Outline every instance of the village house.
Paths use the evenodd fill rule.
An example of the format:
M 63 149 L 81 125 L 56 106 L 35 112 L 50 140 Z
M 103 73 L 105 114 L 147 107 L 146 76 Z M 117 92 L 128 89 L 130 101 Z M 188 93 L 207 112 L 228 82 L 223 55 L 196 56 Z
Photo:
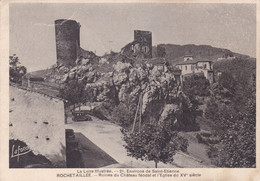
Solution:
M 213 75 L 213 64 L 211 61 L 207 60 L 196 60 L 192 57 L 194 56 L 188 55 L 190 56 L 184 56 L 184 60 L 182 63 L 178 63 L 176 66 L 177 68 L 181 70 L 181 77 L 184 82 L 185 80 L 185 78 L 195 74 L 199 74 L 203 75 L 206 79 L 208 79 L 210 83 L 213 83 L 214 78 Z

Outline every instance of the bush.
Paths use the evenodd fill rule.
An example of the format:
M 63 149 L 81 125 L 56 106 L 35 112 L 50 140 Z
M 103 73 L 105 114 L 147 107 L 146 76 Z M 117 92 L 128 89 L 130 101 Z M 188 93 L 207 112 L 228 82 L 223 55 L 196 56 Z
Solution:
M 219 78 L 218 82 L 220 86 L 221 86 L 227 89 L 233 94 L 235 93 L 236 89 L 237 82 L 236 81 L 233 77 L 231 73 L 227 72 L 223 72 Z
M 111 114 L 111 121 L 115 122 L 124 128 L 129 128 L 133 123 L 134 119 L 134 115 L 135 111 L 134 110 L 131 106 L 124 103 L 120 103 L 119 105 L 114 108 Z
M 208 102 L 207 101 L 205 113 L 205 117 L 210 120 L 215 120 L 215 119 L 217 115 L 216 115 L 218 111 L 218 104 L 217 104 L 215 99 L 214 99 L 212 96 Z
M 209 96 L 210 94 L 209 87 L 210 89 L 210 84 L 208 80 L 203 76 L 194 75 L 192 76 L 187 78 L 183 83 L 183 90 L 186 95 L 190 97 L 193 96 Z
M 64 99 L 68 100 L 68 105 L 83 104 L 90 99 L 90 97 L 85 90 L 85 87 L 83 83 L 76 80 L 71 80 L 63 87 L 65 88 L 60 89 L 59 94 L 60 97 Z
M 197 125 L 196 119 L 201 113 L 198 109 L 198 104 L 196 100 L 193 100 L 185 96 L 181 96 L 178 101 L 180 101 L 181 106 L 181 110 L 177 116 L 176 115 L 178 122 L 179 120 L 178 129 L 178 130 L 185 131 L 198 131 L 200 128 L 198 123 Z

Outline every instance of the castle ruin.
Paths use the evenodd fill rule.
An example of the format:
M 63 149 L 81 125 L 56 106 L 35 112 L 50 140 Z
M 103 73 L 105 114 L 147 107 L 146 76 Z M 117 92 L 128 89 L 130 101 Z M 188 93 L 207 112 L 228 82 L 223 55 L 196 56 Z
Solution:
M 124 47 L 121 50 L 121 54 L 123 54 L 131 57 L 132 56 L 138 58 L 152 58 L 152 33 L 149 31 L 135 30 L 134 33 L 134 41 L 128 44 Z
M 60 19 L 55 21 L 55 28 L 56 44 L 57 60 L 58 65 L 62 63 L 66 66 L 74 66 L 79 53 L 80 41 L 80 24 L 74 20 L 73 20 Z

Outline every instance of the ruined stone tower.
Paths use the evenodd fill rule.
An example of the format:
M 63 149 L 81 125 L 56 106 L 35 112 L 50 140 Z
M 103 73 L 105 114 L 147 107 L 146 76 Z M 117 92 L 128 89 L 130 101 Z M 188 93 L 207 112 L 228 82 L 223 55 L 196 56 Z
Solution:
M 129 43 L 121 49 L 121 54 L 123 54 L 132 57 L 132 56 L 138 58 L 152 58 L 152 33 L 149 31 L 135 30 L 134 33 L 134 41 L 130 43 Z
M 140 45 L 139 53 L 140 52 L 142 52 L 144 56 L 144 58 L 152 58 L 152 33 L 150 31 L 146 31 L 136 30 L 134 32 L 134 41 L 139 43 Z
M 73 20 L 60 19 L 55 21 L 55 30 L 56 42 L 57 62 L 58 64 L 62 63 L 67 67 L 75 65 L 75 61 L 77 58 L 80 45 L 80 24 L 77 22 Z

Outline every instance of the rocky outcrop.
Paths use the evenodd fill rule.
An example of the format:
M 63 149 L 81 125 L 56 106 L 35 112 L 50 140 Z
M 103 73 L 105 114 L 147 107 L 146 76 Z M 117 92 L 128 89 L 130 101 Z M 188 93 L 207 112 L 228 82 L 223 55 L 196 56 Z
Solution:
M 76 79 L 85 84 L 85 91 L 91 92 L 93 101 L 107 103 L 111 103 L 115 105 L 122 103 L 128 103 L 129 100 L 137 106 L 139 101 L 140 109 L 143 115 L 150 117 L 157 117 L 160 122 L 171 120 L 175 123 L 178 121 L 176 115 L 180 110 L 182 105 L 176 100 L 181 96 L 186 99 L 185 96 L 181 95 L 181 88 L 176 80 L 175 76 L 166 65 L 161 63 L 162 60 L 158 61 L 154 59 L 151 62 L 149 59 L 141 60 L 133 60 L 119 54 L 114 54 L 116 55 L 99 58 L 96 62 L 88 59 L 84 59 L 77 61 L 77 65 L 69 70 L 68 70 L 62 66 L 57 69 L 64 72 L 63 76 L 61 79 L 61 83 L 66 84 Z

